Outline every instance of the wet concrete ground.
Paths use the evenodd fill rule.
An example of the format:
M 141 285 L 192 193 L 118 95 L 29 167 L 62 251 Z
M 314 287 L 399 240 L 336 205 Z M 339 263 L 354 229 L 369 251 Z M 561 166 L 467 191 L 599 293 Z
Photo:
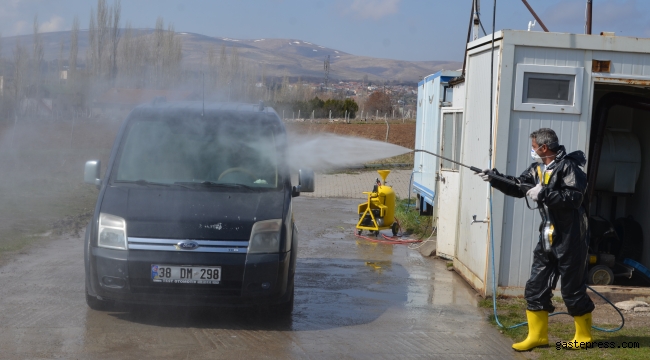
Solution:
M 511 343 L 488 324 L 475 306 L 475 294 L 458 275 L 445 269 L 445 261 L 423 258 L 418 252 L 402 246 L 379 245 L 357 240 L 352 234 L 357 200 L 299 198 L 295 199 L 294 212 L 301 236 L 296 282 L 296 305 L 292 318 L 283 320 L 266 317 L 250 309 L 125 308 L 104 312 L 90 310 L 85 305 L 82 238 L 54 239 L 10 261 L 0 269 L 0 358 L 149 359 L 163 358 L 212 359 L 264 358 L 281 359 L 477 359 L 503 359 L 516 357 L 510 348 Z

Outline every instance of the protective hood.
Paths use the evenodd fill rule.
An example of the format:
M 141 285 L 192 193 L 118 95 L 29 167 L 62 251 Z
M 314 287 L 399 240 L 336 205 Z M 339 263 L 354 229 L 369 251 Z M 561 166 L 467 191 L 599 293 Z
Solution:
M 581 167 L 585 166 L 587 160 L 585 155 L 583 151 L 579 150 L 567 154 L 565 148 L 562 144 L 558 150 L 556 158 L 556 162 L 559 162 L 565 159 L 573 161 L 577 165 Z

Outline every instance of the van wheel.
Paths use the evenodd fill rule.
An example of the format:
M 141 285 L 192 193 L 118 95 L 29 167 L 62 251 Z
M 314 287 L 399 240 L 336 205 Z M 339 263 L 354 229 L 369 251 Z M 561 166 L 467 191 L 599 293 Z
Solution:
M 271 313 L 276 316 L 285 317 L 289 316 L 292 314 L 294 306 L 294 299 L 295 287 L 292 282 L 290 293 L 291 292 L 290 298 L 287 302 L 275 305 L 271 309 Z
M 285 303 L 278 305 L 275 310 L 276 310 L 276 314 L 280 316 L 289 316 L 292 314 L 294 306 L 294 295 L 293 290 L 289 301 Z
M 100 311 L 106 311 L 112 309 L 114 305 L 114 303 L 109 301 L 101 300 L 100 300 L 96 297 L 92 296 L 88 294 L 87 289 L 85 293 L 86 297 L 86 302 L 89 308 L 93 310 Z

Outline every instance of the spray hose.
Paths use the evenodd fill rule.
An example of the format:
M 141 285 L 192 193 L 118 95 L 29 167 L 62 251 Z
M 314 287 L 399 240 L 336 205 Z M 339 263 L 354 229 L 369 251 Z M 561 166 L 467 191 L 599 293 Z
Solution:
M 402 231 L 400 222 L 396 217 L 395 219 L 399 228 L 399 232 L 397 236 L 390 237 L 385 235 L 386 234 L 381 233 L 383 239 L 373 238 L 365 236 L 358 234 L 355 230 L 354 235 L 359 238 L 372 242 L 384 244 L 388 244 L 407 245 L 422 242 L 422 239 L 407 239 L 403 240 L 399 239 L 403 236 L 403 231 Z
M 493 233 L 492 226 L 490 226 L 491 272 L 492 270 L 492 287 L 493 311 L 495 320 L 499 327 L 507 329 L 513 329 L 528 324 L 528 322 L 524 322 L 510 326 L 504 326 L 499 320 L 497 312 L 496 291 L 495 266 Z M 621 330 L 625 323 L 624 317 L 620 310 L 608 299 L 591 287 L 587 285 L 588 288 L 604 300 L 617 311 L 621 318 L 621 324 L 619 327 L 612 329 L 606 329 L 591 325 L 593 329 L 604 332 L 615 332 Z M 560 315 L 571 315 L 567 312 L 556 312 L 549 314 L 549 317 Z M 490 190 L 489 200 L 490 210 L 490 214 L 492 214 L 492 191 Z

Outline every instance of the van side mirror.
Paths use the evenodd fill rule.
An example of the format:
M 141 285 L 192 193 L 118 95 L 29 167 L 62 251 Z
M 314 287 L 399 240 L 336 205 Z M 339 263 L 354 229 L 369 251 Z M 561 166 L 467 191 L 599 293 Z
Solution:
M 98 160 L 94 160 L 92 161 L 87 161 L 85 165 L 84 172 L 84 183 L 95 185 L 99 188 L 101 185 L 100 170 L 101 166 L 101 162 Z
M 315 178 L 314 171 L 310 169 L 299 169 L 299 178 L 298 180 L 300 188 L 299 189 L 300 192 L 314 192 L 315 186 Z
M 296 186 L 293 186 L 292 189 L 291 196 L 294 197 L 298 197 L 300 194 L 300 185 Z

